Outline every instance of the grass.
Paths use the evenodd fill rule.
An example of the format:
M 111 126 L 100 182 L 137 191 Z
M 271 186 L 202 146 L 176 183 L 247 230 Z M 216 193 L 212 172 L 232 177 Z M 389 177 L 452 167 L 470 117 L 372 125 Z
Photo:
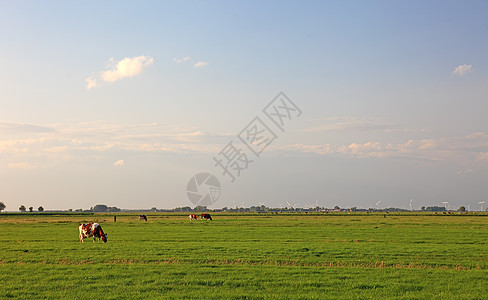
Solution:
M 352 214 L 339 216 L 294 214 L 284 215 L 213 215 L 214 221 L 189 221 L 186 216 L 175 214 L 148 214 L 148 222 L 138 221 L 136 214 L 117 214 L 117 222 L 113 223 L 113 214 L 81 215 L 31 215 L 27 213 L 18 215 L 0 214 L 0 298 L 74 298 L 78 299 L 165 298 L 273 299 L 278 298 L 340 299 L 373 298 L 416 299 L 484 299 L 488 291 L 485 281 L 488 274 L 487 217 L 479 215 L 381 215 Z M 97 220 L 108 235 L 108 243 L 79 242 L 77 224 Z

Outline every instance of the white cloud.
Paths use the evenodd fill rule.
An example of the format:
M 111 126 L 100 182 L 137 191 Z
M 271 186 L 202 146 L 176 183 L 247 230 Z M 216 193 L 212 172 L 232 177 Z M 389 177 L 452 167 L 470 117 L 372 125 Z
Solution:
M 13 139 L 7 140 L 0 140 L 0 153 L 4 152 L 5 153 L 15 153 L 13 154 L 21 153 L 25 153 L 29 151 L 29 149 L 37 148 L 38 147 L 47 140 L 43 137 L 40 138 L 35 138 L 23 139 L 11 140 Z
M 183 58 L 175 58 L 172 60 L 176 63 L 179 63 L 186 62 L 191 60 L 191 57 L 187 56 Z
M 194 68 L 199 68 L 206 67 L 208 64 L 208 62 L 198 61 L 198 62 L 194 64 Z
M 86 85 L 86 89 L 89 90 L 93 88 L 98 86 L 97 79 L 92 76 L 89 77 L 85 79 Z
M 152 57 L 140 56 L 136 57 L 131 58 L 127 57 L 119 61 L 111 70 L 103 71 L 101 74 L 102 79 L 106 82 L 113 82 L 128 77 L 132 77 L 141 73 L 147 66 L 152 64 L 154 60 Z M 115 61 L 112 58 L 111 61 Z
M 191 57 L 187 56 L 186 57 L 180 58 L 174 58 L 173 61 L 178 64 L 179 63 L 191 62 L 192 61 Z M 200 68 L 205 67 L 210 63 L 202 61 L 197 61 L 197 62 L 193 64 L 194 69 L 195 68 Z
M 100 85 L 99 81 L 111 83 L 116 81 L 122 79 L 135 76 L 143 72 L 143 70 L 153 63 L 154 59 L 148 56 L 138 56 L 136 57 L 127 57 L 117 62 L 112 57 L 109 61 L 111 66 L 111 70 L 102 71 L 95 75 L 90 76 L 85 79 L 86 85 L 86 89 L 89 90 Z
M 124 166 L 125 164 L 124 160 L 119 160 L 115 162 L 114 165 L 115 166 Z
M 457 75 L 461 77 L 472 71 L 472 67 L 471 63 L 470 65 L 463 64 L 465 65 L 460 65 L 456 67 L 452 73 L 452 75 Z

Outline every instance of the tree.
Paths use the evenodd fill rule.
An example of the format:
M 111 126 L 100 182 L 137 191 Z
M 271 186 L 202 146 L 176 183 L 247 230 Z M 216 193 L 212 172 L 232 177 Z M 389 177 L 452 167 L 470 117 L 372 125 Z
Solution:
M 119 208 L 115 207 L 108 207 L 107 210 L 107 212 L 120 212 L 121 210 Z
M 31 207 L 33 206 L 29 207 L 29 212 L 33 212 L 33 207 Z
M 26 207 L 23 205 L 22 204 L 19 208 L 19 211 L 22 212 L 26 212 Z
M 434 206 L 430 207 L 427 207 L 423 210 L 425 211 L 436 212 L 443 212 L 447 211 L 446 208 L 447 207 L 441 206 L 442 207 L 438 206 Z
M 91 207 L 91 211 L 96 212 L 107 212 L 108 208 L 107 205 L 99 204 L 97 205 L 95 205 L 92 209 Z
M 205 206 L 197 206 L 192 210 L 195 212 L 203 212 L 207 211 L 207 207 Z
M 5 204 L 2 202 L 0 202 L 0 212 L 6 208 Z
M 39 206 L 38 209 L 39 212 L 43 212 L 44 210 L 45 209 L 41 206 Z

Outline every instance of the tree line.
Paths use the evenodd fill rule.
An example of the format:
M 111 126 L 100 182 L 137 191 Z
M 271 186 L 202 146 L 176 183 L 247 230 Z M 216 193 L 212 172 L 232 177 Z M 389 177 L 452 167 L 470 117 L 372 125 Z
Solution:
M 27 210 L 27 208 L 23 205 L 22 204 L 19 208 L 19 211 L 22 212 L 26 212 Z M 43 212 L 44 210 L 45 209 L 41 206 L 39 206 L 37 210 L 39 211 L 37 212 Z M 29 212 L 33 212 L 34 210 L 34 209 L 32 206 L 28 208 Z
M 19 211 L 22 212 L 26 212 L 27 210 L 27 208 L 23 205 L 22 204 L 19 208 Z M 0 212 L 4 210 L 5 210 L 6 206 L 3 202 L 0 202 Z M 37 212 L 43 212 L 44 210 L 45 209 L 41 206 L 39 206 L 37 210 L 39 211 Z M 34 208 L 32 206 L 28 208 L 29 212 L 33 212 L 34 210 Z

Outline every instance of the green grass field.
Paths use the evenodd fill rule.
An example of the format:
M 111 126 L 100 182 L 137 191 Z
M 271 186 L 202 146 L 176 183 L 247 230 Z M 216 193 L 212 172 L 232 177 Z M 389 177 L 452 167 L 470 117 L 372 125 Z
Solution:
M 135 214 L 117 214 L 117 222 L 113 223 L 113 215 L 107 214 L 84 215 L 10 214 L 2 213 L 0 217 L 0 298 L 49 299 L 201 298 L 210 299 L 261 298 L 372 299 L 486 299 L 488 294 L 488 216 L 476 215 L 372 215 L 362 214 L 340 215 L 310 215 L 300 214 L 278 215 L 226 215 L 212 214 L 214 221 L 189 221 L 186 215 L 164 214 L 148 214 L 148 222 L 138 221 Z M 78 237 L 78 223 L 98 221 L 108 235 L 108 243 L 94 243 L 89 239 L 80 244 Z

